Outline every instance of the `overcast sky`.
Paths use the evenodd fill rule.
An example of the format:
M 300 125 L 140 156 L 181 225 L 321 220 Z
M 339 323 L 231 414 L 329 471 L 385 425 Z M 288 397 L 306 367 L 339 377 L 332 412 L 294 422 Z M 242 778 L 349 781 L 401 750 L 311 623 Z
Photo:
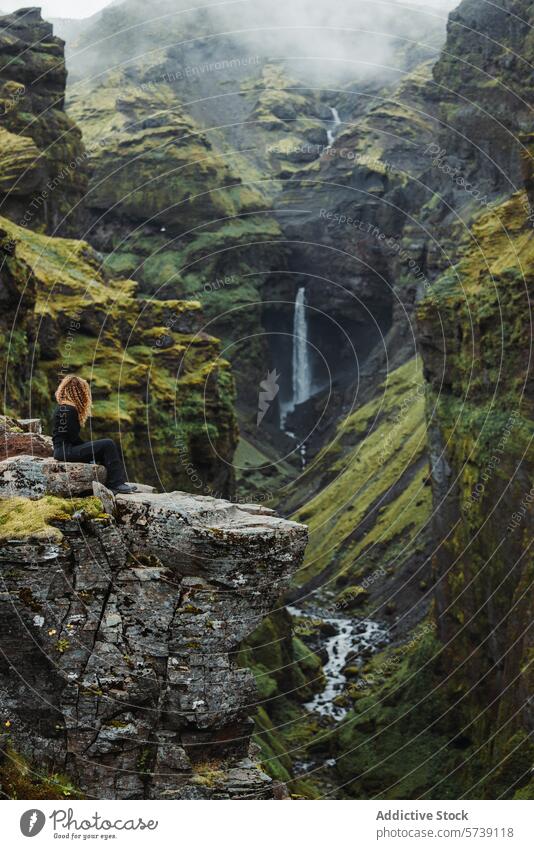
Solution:
M 0 10 L 3 12 L 9 12 L 21 8 L 32 6 L 41 7 L 43 18 L 56 17 L 79 18 L 88 17 L 109 4 L 110 0 L 30 0 L 0 0 Z
M 112 0 L 40 0 L 31 0 L 0 0 L 0 11 L 7 12 L 32 5 L 42 8 L 43 18 L 52 17 L 83 18 L 91 15 L 108 5 Z M 444 7 L 451 8 L 458 4 L 461 0 L 409 0 L 407 2 L 418 3 L 434 7 Z M 196 5 L 200 0 L 196 0 L 190 5 Z M 212 3 L 214 0 L 206 0 L 206 4 Z M 320 3 L 324 0 L 316 0 Z

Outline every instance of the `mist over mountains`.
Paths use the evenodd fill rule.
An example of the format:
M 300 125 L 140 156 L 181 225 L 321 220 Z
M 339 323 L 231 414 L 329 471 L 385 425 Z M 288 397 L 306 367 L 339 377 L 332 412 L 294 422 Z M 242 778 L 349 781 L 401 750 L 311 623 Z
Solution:
M 346 1 L 329 6 L 308 0 L 296 0 L 292 3 L 242 0 L 211 4 L 158 0 L 148 6 L 140 0 L 127 0 L 119 4 L 113 4 L 85 21 L 55 20 L 56 33 L 67 40 L 67 63 L 72 80 L 89 75 L 98 75 L 116 63 L 151 62 L 158 50 L 177 47 L 194 48 L 203 39 L 212 52 L 225 55 L 229 60 L 246 52 L 260 55 L 263 60 L 282 61 L 297 68 L 300 78 L 316 81 L 342 81 L 387 76 L 399 65 L 395 55 L 400 51 L 413 54 L 421 60 L 438 54 L 444 40 L 447 11 L 455 4 L 451 2 L 427 4 L 405 3 L 400 0 Z

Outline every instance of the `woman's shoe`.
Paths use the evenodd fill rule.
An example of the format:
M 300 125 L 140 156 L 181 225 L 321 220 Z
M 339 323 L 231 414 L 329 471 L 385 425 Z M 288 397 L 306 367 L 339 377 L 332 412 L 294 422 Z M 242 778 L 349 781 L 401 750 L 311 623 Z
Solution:
M 130 494 L 138 491 L 136 486 L 127 483 L 123 483 L 117 487 L 110 490 L 115 494 Z

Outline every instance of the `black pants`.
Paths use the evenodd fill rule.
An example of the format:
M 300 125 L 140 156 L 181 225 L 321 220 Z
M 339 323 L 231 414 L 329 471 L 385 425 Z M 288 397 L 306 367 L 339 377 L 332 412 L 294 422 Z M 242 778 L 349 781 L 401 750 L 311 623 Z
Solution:
M 123 462 L 115 442 L 109 438 L 86 442 L 79 445 L 66 444 L 58 446 L 54 449 L 54 460 L 70 462 L 94 462 L 105 466 L 107 473 L 106 486 L 111 489 L 117 488 L 126 481 L 126 474 Z

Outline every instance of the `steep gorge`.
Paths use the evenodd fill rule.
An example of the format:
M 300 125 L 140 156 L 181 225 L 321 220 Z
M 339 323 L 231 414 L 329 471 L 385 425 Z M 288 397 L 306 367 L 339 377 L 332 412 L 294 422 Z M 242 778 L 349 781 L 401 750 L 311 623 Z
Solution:
M 252 492 L 310 527 L 310 546 L 286 596 L 299 610 L 275 609 L 240 649 L 241 662 L 253 668 L 261 695 L 255 730 L 264 768 L 297 795 L 346 797 L 531 798 L 531 581 L 532 383 L 530 378 L 532 253 L 532 12 L 526 0 L 505 0 L 500 6 L 466 0 L 450 15 L 444 51 L 438 59 L 442 27 L 439 22 L 395 46 L 389 72 L 375 80 L 356 76 L 323 84 L 257 52 L 257 43 L 212 35 L 218 21 L 184 17 L 146 24 L 142 3 L 128 1 L 91 21 L 84 31 L 89 49 L 70 44 L 73 80 L 68 97 L 69 114 L 80 125 L 89 155 L 89 190 L 83 205 L 88 240 L 94 247 L 23 231 L 7 220 L 2 224 L 12 321 L 24 278 L 31 280 L 18 340 L 29 351 L 39 344 L 38 379 L 18 364 L 9 391 L 11 412 L 23 412 L 19 373 L 41 412 L 61 362 L 61 318 L 90 293 L 71 361 L 75 368 L 93 363 L 97 432 L 125 427 L 133 474 L 155 481 L 138 449 L 149 432 L 162 485 L 231 495 L 236 437 L 229 359 L 237 379 L 241 442 L 235 459 L 241 495 Z M 279 433 L 276 400 L 261 430 L 255 428 L 259 382 L 276 366 L 287 386 L 291 344 L 280 345 L 276 334 L 291 336 L 296 291 L 304 286 L 311 344 L 320 348 L 324 370 L 316 369 L 321 390 L 287 417 L 292 436 Z M 305 706 L 324 685 L 325 638 L 337 616 L 357 627 L 372 619 L 386 636 L 369 651 L 348 653 L 342 668 L 345 685 L 336 698 L 342 719 L 309 712 Z M 167 449 L 176 407 L 187 461 Z M 137 433 L 131 422 L 146 421 L 148 386 L 156 395 L 157 418 Z M 107 41 L 109 67 L 98 67 L 98 40 L 117 33 Z M 343 117 L 331 139 L 333 104 Z M 191 461 L 200 480 L 198 490 L 185 466 Z M 157 40 L 158 50 L 143 52 L 148 36 Z M 105 401 L 118 382 L 121 400 Z M 305 466 L 294 447 L 305 440 Z M 224 776 L 215 781 L 215 793 L 225 793 Z M 212 334 L 222 337 L 222 359 Z M 135 35 L 123 35 L 125 19 Z M 61 262 L 61 286 L 53 285 Z

